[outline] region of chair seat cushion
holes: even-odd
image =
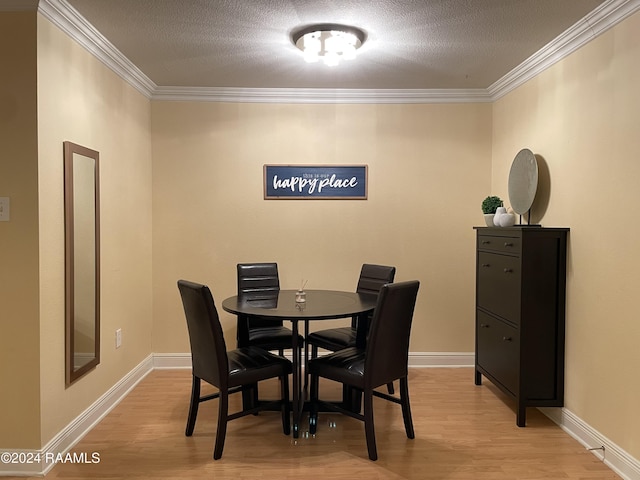
[[[292,331],[284,326],[271,326],[267,327],[252,328],[249,332],[249,345],[258,346],[268,350],[272,350],[287,349],[292,347]],[[300,346],[302,346],[304,341],[304,337],[299,335],[298,340]]]
[[[354,347],[349,347],[333,353],[309,360],[308,364],[311,375],[316,375],[363,389],[365,356],[365,350]]]
[[[355,328],[351,327],[344,327],[340,328],[327,329],[311,333],[308,337],[307,342],[320,348],[332,351],[337,351],[348,347],[352,347],[356,345],[356,340],[357,332]]]
[[[229,367],[229,387],[257,382],[266,379],[275,377],[292,372],[292,364],[288,359],[271,353],[259,347],[250,346],[236,349],[227,352]]]

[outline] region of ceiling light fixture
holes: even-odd
[[[312,63],[321,60],[328,66],[334,66],[339,64],[340,60],[349,60],[355,58],[357,49],[361,47],[365,40],[365,32],[355,27],[336,24],[319,24],[309,26],[297,31],[292,34],[292,40],[295,46],[301,50],[304,54],[304,58],[307,62]]]

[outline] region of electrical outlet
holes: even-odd
[[[8,197],[0,197],[0,221],[9,221],[10,219],[10,198]]]
[[[120,348],[122,344],[122,331],[121,329],[117,329],[115,333],[115,338],[116,348]]]

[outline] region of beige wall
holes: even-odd
[[[188,352],[190,347],[175,281],[184,278],[209,284],[218,303],[236,291],[236,262],[278,261],[282,288],[298,288],[302,279],[308,280],[307,288],[355,289],[362,262],[396,265],[396,280],[420,279],[421,285],[410,346],[413,352],[473,352],[474,258],[474,226],[482,222],[480,203],[489,190],[491,147],[491,106],[487,104],[447,105],[291,105],[167,102],[152,102],[153,130],[154,352]],[[369,200],[263,200],[263,164],[367,164],[369,168]],[[221,311],[228,344],[235,345],[235,318]]]
[[[511,161],[520,148],[528,147],[541,157],[545,178],[544,193],[548,198],[548,206],[534,204],[534,218],[549,226],[571,227],[569,254],[566,359],[566,408],[635,457],[640,459],[640,416],[636,413],[640,400],[640,384],[637,380],[640,363],[640,327],[637,298],[640,287],[640,257],[637,248],[640,226],[635,220],[635,210],[640,200],[640,122],[640,14],[636,14],[496,103],[494,107],[492,187],[495,193],[507,198],[507,179]]]
[[[150,102],[46,19],[38,17],[38,136],[39,154],[38,170],[40,227],[40,331],[41,445],[46,443],[151,353],[151,173]],[[100,152],[101,292],[101,363],[97,368],[65,390],[64,359],[64,221],[63,198],[63,143],[66,139]],[[123,333],[123,347],[115,350],[115,331],[119,327]]]
[[[40,391],[38,285],[38,212],[37,151],[36,32],[36,13],[0,13],[0,58],[2,62],[0,80],[0,197],[11,197],[10,222],[0,222],[0,390],[0,448],[28,448],[38,444],[40,437]]]

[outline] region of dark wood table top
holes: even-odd
[[[306,300],[304,304],[296,303],[296,290],[281,290],[276,294],[248,294],[230,297],[222,301],[222,308],[229,313],[260,317],[271,317],[275,319],[290,320],[315,320],[344,318],[369,312],[375,308],[377,301],[376,295],[351,292],[327,290],[306,290]]]

